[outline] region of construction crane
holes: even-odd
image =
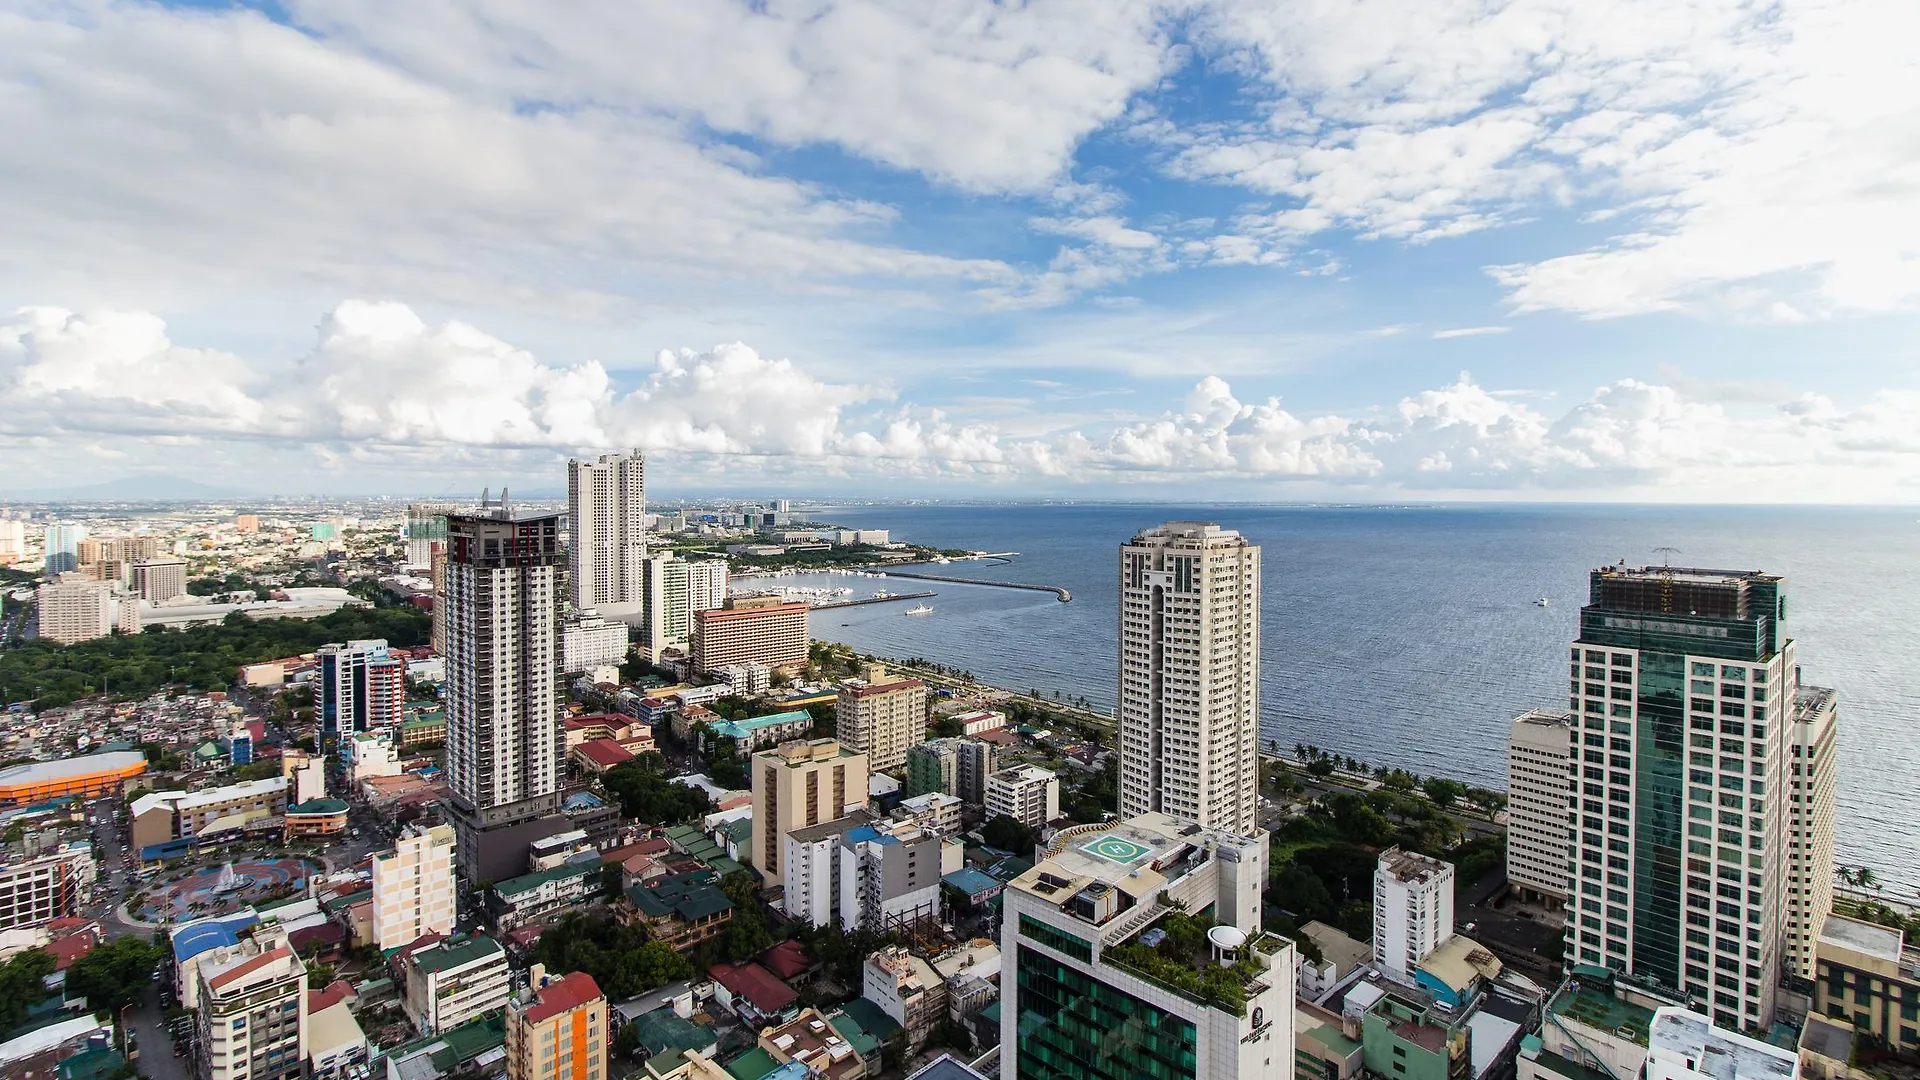
[[[1673,556],[1681,554],[1681,550],[1670,546],[1663,546],[1653,549],[1654,553],[1663,557],[1662,574],[1662,614],[1673,614],[1673,575],[1672,562]]]

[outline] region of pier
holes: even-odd
[[[933,591],[914,592],[819,603],[809,605],[811,610],[823,610],[928,598],[938,595]]]
[[[1061,603],[1071,602],[1071,592],[1064,587],[923,573],[902,571],[891,568],[885,571],[885,576],[892,577],[1015,589],[1053,593]]]

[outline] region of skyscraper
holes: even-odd
[[[385,639],[367,639],[323,645],[316,652],[316,702],[322,734],[350,741],[354,733],[400,725],[404,717],[405,691],[405,663],[391,656]]]
[[[447,535],[447,515],[459,509],[452,503],[428,502],[408,504],[407,513],[406,537],[407,543],[407,562],[410,567],[425,568],[430,566],[432,551],[436,545],[444,546]]]
[[[555,812],[563,741],[561,721],[564,701],[559,670],[561,585],[564,562],[557,515],[545,513],[516,517],[505,508],[448,517],[449,547],[445,568],[447,761],[459,867],[469,880],[498,880],[523,870],[527,843],[545,834],[541,821]]]
[[[1701,1004],[1721,1027],[1741,1030],[1770,1023],[1790,925],[1789,878],[1830,875],[1831,801],[1802,804],[1802,837],[1790,837],[1791,753],[1801,722],[1816,745],[1831,739],[1811,733],[1828,722],[1803,711],[1799,702],[1832,699],[1800,688],[1793,641],[1784,636],[1784,578],[1759,572],[1625,565],[1594,570],[1570,659],[1570,709],[1579,715],[1569,796],[1571,852],[1566,950],[1569,963],[1610,966],[1672,989]],[[1824,834],[1827,866],[1815,869],[1814,836]]]
[[[1120,742],[1120,817],[1159,812],[1217,829],[1246,834],[1255,829],[1258,783],[1257,669],[1259,653],[1260,549],[1232,531],[1207,522],[1174,522],[1138,534],[1120,549],[1120,658],[1118,723]]]
[[[44,561],[44,575],[50,579],[60,573],[79,569],[78,551],[79,543],[87,537],[86,526],[69,523],[55,523],[47,526],[45,530]]]
[[[568,464],[568,503],[571,532],[570,562],[572,603],[576,609],[594,609],[610,617],[638,612],[643,602],[643,562],[646,556],[645,521],[645,458],[637,449],[628,455],[604,455],[593,461],[570,460]]]
[[[1532,710],[1517,717],[1510,727],[1508,778],[1507,877],[1512,886],[1522,894],[1553,905],[1565,902],[1569,861],[1567,816],[1569,735],[1578,744],[1578,714],[1548,710]]]

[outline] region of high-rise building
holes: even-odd
[[[1566,952],[1568,963],[1609,966],[1675,992],[1706,1008],[1720,1027],[1741,1030],[1771,1023],[1789,925],[1788,881],[1796,858],[1790,847],[1791,797],[1790,752],[1800,694],[1794,642],[1784,635],[1784,578],[1759,572],[1623,565],[1595,570],[1570,655],[1569,706],[1581,719],[1570,801],[1572,852]],[[1831,820],[1803,823],[1802,832],[1831,835]]]
[[[508,1003],[506,1015],[506,1063],[508,1080],[604,1080],[608,1074],[609,1034],[607,1002],[592,975],[579,971],[557,978],[549,978],[540,964],[530,971],[529,985]]]
[[[195,1058],[198,1080],[296,1080],[304,1075],[308,1029],[307,969],[277,924],[257,928],[252,937],[197,957],[193,974],[197,991]]]
[[[444,543],[430,545],[428,561],[429,575],[433,596],[430,648],[434,655],[445,657],[446,604],[445,589],[447,549]]]
[[[78,571],[70,571],[39,586],[36,595],[39,636],[64,645],[106,636],[122,624],[116,619],[122,608],[132,601],[116,597],[111,583],[85,579]],[[136,615],[134,631],[139,629]]]
[[[12,566],[24,560],[26,552],[26,535],[25,522],[0,513],[0,566]]]
[[[629,627],[626,623],[600,617],[595,611],[574,611],[567,617],[562,629],[561,664],[563,672],[571,674],[583,672],[604,665],[618,665],[625,659],[629,643]]]
[[[1382,852],[1375,867],[1373,907],[1374,929],[1372,940],[1374,965],[1406,982],[1413,983],[1417,966],[1454,933],[1454,867],[1448,863],[1394,847]]]
[[[1120,661],[1118,711],[1121,817],[1158,812],[1207,826],[1246,834],[1254,829],[1258,794],[1258,662],[1260,647],[1260,548],[1210,522],[1173,522],[1138,534],[1120,549]]]
[[[448,934],[454,929],[456,914],[454,862],[455,834],[448,825],[423,826],[415,824],[399,837],[394,850],[372,857],[373,936],[376,946],[387,951],[408,945],[429,933]]]
[[[616,616],[638,611],[643,603],[643,562],[646,557],[645,516],[645,458],[637,449],[628,455],[603,455],[594,461],[569,460],[568,467],[568,509],[571,532],[570,560],[572,601],[575,609],[594,609]]]
[[[1557,905],[1566,899],[1571,849],[1568,837],[1568,757],[1570,736],[1576,737],[1576,714],[1534,709],[1517,717],[1511,725],[1508,764],[1507,878],[1513,887],[1537,900]]]
[[[789,832],[841,818],[867,804],[869,793],[869,763],[866,755],[846,748],[832,738],[789,742],[771,750],[756,753],[751,760],[753,807],[749,860],[760,872],[767,889],[785,887],[785,837]]]
[[[653,656],[668,646],[686,644],[691,640],[694,615],[698,612],[723,608],[727,602],[729,575],[728,563],[723,559],[684,560],[670,554],[647,558],[643,563],[642,578],[644,641]]]
[[[687,609],[690,614],[725,607],[728,599],[730,574],[728,562],[723,558],[691,560],[687,561]]]
[[[446,671],[447,758],[453,822],[458,836],[458,866],[469,880],[505,880],[524,868],[525,844],[547,833],[533,826],[555,813],[564,743],[562,724],[564,700],[559,667],[561,592],[565,555],[561,547],[557,514],[514,515],[504,507],[491,512],[451,515],[444,601],[447,610]]]
[[[186,594],[186,561],[177,557],[155,557],[132,562],[130,570],[130,590],[141,599],[157,604]]]
[[[1783,961],[1787,971],[1801,978],[1815,979],[1822,926],[1832,908],[1834,865],[1835,786],[1837,763],[1837,695],[1831,689],[1800,685],[1792,702],[1792,725],[1789,740],[1788,866]]]
[[[1056,774],[1039,766],[1024,765],[998,771],[989,775],[985,781],[984,804],[988,820],[1004,815],[1012,818],[1030,829],[1039,830],[1059,815],[1059,782]]]
[[[1294,1076],[1295,956],[1291,942],[1261,930],[1262,890],[1268,867],[1268,837],[1201,828],[1161,813],[1064,830],[1053,838],[1037,864],[1010,882],[1003,895],[1000,947],[1001,1076],[1006,1080],[1139,1077],[1232,1079]],[[1168,900],[1190,913],[1211,909],[1217,921],[1201,954],[1177,958],[1158,951],[1148,935],[1179,913]],[[1164,976],[1183,969],[1194,976],[1188,991],[1173,990]],[[1203,966],[1209,980],[1232,980],[1212,991],[1199,991]],[[1160,964],[1161,978],[1146,974],[1148,962]]]
[[[258,515],[254,514],[237,514],[234,519],[234,524],[237,531],[243,534],[255,534],[259,531],[260,523]]]
[[[906,763],[906,773],[903,789],[904,795],[910,798],[929,793],[954,794],[958,770],[958,744],[960,740],[956,738],[942,738],[924,742],[909,748]]]
[[[365,639],[324,645],[316,650],[316,701],[321,730],[328,736],[350,739],[353,734],[373,729],[399,726],[404,718],[405,692],[405,662],[390,655],[388,643],[383,639]]]
[[[44,574],[50,578],[61,573],[77,570],[79,566],[79,543],[87,537],[87,528],[83,525],[68,523],[55,523],[47,526],[45,530],[44,559]]]
[[[927,736],[929,691],[925,683],[918,679],[890,677],[883,664],[867,664],[862,678],[847,679],[838,686],[836,705],[836,735],[850,749],[867,753],[872,770],[883,771],[904,766],[909,749],[924,742]]]
[[[407,509],[406,540],[407,565],[416,568],[430,568],[433,549],[437,546],[444,548],[447,537],[447,515],[461,509],[455,504],[438,502],[410,503]]]
[[[809,661],[808,604],[770,598],[731,599],[727,608],[694,613],[692,657],[696,671],[704,673],[739,663],[758,663],[774,669],[802,669]]]

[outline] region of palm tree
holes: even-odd
[[[1880,892],[1881,885],[1875,873],[1871,868],[1863,866],[1856,869],[1855,878],[1860,887],[1872,889]]]

